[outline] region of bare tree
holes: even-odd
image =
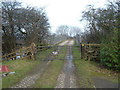
[[[20,2],[14,1],[7,1],[7,0],[2,2],[2,18],[3,18],[2,22],[3,38],[3,45],[4,53],[9,53],[15,50],[16,46],[16,40],[20,39],[25,41],[23,42],[26,42],[26,45],[30,45],[32,42],[41,43],[46,38],[49,33],[49,29],[50,25],[49,25],[47,16],[43,8],[36,9],[31,7],[27,7],[27,8],[22,7]]]
[[[57,34],[62,35],[68,35],[68,31],[69,27],[66,25],[62,25],[58,27],[56,31]]]
[[[61,35],[65,35],[69,37],[72,37],[76,35],[81,33],[81,32],[80,28],[79,28],[75,26],[72,26],[62,25],[58,27],[56,31],[56,34]]]
[[[6,52],[7,53],[8,53],[14,50],[16,45],[15,41],[16,41],[15,35],[15,31],[14,27],[15,23],[16,20],[14,18],[16,14],[16,12],[15,12],[17,8],[21,5],[19,2],[15,2],[5,1],[6,2],[2,2],[2,19],[3,17],[2,24],[2,29],[4,33],[3,34],[3,41],[4,43],[3,48]]]

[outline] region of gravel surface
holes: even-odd
[[[63,46],[68,44],[67,43],[70,41],[68,40],[65,41],[59,44],[59,46]]]
[[[56,87],[54,88],[77,88],[76,79],[75,74],[74,73],[75,69],[74,65],[72,61],[73,61],[72,50],[72,46],[70,46],[74,44],[74,41],[73,40],[69,40],[66,44],[65,42],[65,45],[68,45],[67,53],[66,57],[66,61],[65,61],[63,69],[61,73],[58,77],[58,78],[57,82],[58,80]]]

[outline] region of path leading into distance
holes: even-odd
[[[58,82],[57,85],[57,87],[62,88],[63,86],[65,87],[66,85],[66,89],[68,87],[74,88],[72,87],[76,87],[75,84],[75,78],[73,73],[74,69],[74,66],[72,62],[72,58],[71,47],[72,44],[73,46],[74,42],[73,40],[67,40],[62,43],[58,45],[60,46],[69,45],[68,48],[68,50],[65,63],[64,66],[64,68],[62,72],[59,76],[58,81],[59,81],[59,78],[61,78],[60,82]],[[14,86],[10,87],[13,88],[33,88],[33,86],[38,78],[40,78],[41,74],[45,71],[50,63],[54,58],[54,56],[50,56],[52,57],[46,58],[48,60],[43,60],[45,61],[40,64],[42,65],[35,66],[37,67],[33,70],[24,78],[18,83]],[[61,82],[65,82],[62,84],[65,84],[61,86],[62,83]]]
[[[73,43],[74,45],[74,40],[68,40],[64,42],[59,45],[67,45],[67,52],[65,61],[63,69],[58,77],[57,82],[57,84],[55,88],[77,88],[76,77],[74,73],[75,72],[75,68],[73,63],[72,48]]]

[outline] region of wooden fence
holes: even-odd
[[[24,58],[31,57],[32,54],[30,54],[31,50],[31,47],[24,47],[26,48],[22,48],[13,52],[6,55],[0,56],[1,59],[2,57],[2,61],[0,62],[8,60],[13,60],[19,58],[23,59]]]
[[[94,59],[98,59],[99,58],[100,48],[101,44],[82,44],[80,45],[81,51],[81,57],[82,59],[85,58],[90,61],[90,60]]]
[[[20,49],[14,52],[10,53],[6,55],[0,56],[1,59],[2,57],[1,63],[2,61],[11,60],[18,59],[18,57],[21,59],[27,58],[35,60],[35,56],[34,52],[35,54],[34,50],[32,53],[33,46],[31,44],[31,46],[23,48]],[[82,59],[85,58],[88,60],[91,60],[99,57],[99,53],[101,44],[80,44],[81,56]],[[56,48],[59,46],[36,46],[36,52],[39,51],[37,52],[44,50],[54,47]]]
[[[0,55],[0,59],[1,57],[2,59],[0,62],[12,60],[19,59],[17,58],[24,59],[25,58],[35,60],[35,55],[37,52],[47,50],[49,48],[54,47],[52,46],[37,46],[33,47],[32,43],[29,47],[25,47],[20,49],[8,54],[1,56]],[[34,50],[35,49],[37,50]]]

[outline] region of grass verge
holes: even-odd
[[[78,58],[73,60],[73,61],[75,65],[76,69],[76,74],[78,79],[77,80],[78,83],[80,88],[93,88],[93,83],[90,77],[89,69],[86,68],[89,68],[89,63],[86,61],[80,59],[81,55],[80,57],[80,53],[79,48],[74,46],[73,49],[73,58]]]
[[[31,60],[24,60],[18,59],[16,60],[3,62],[2,64],[5,65],[9,66],[9,68],[11,72],[15,72],[15,74],[6,76],[7,77],[2,77],[2,88],[10,88],[12,86],[16,85],[19,81],[25,77],[26,77],[26,76],[31,70],[35,68],[35,66],[40,64],[42,59],[43,61],[46,57],[48,55],[53,51],[53,48],[50,49],[38,52],[38,54],[36,56],[36,60],[35,61]]]
[[[113,72],[113,71],[108,70],[104,68],[101,68],[99,64],[95,62],[83,60],[84,59],[80,60],[82,59],[74,59],[74,63],[76,68],[76,73],[78,77],[78,82],[80,87],[83,88],[94,88],[94,84],[93,79],[95,77],[97,77],[109,80],[116,83],[118,82],[118,74]],[[80,53],[78,47],[73,47],[73,57],[78,58],[80,58]]]
[[[12,74],[2,78],[2,88],[9,88],[17,83],[23,78],[24,78],[29,71],[31,71],[31,70],[34,66],[38,64],[38,60],[34,61],[30,60],[22,60],[18,59],[20,60],[16,60],[5,62],[4,61],[3,65],[8,65],[11,72],[15,72],[15,74]]]
[[[54,88],[57,82],[58,75],[60,74],[60,70],[61,71],[64,64],[64,60],[59,60],[65,58],[66,52],[66,47],[61,47],[61,50],[58,56],[55,57],[58,59],[56,59],[51,62],[46,70],[36,82],[33,87],[36,88]]]

